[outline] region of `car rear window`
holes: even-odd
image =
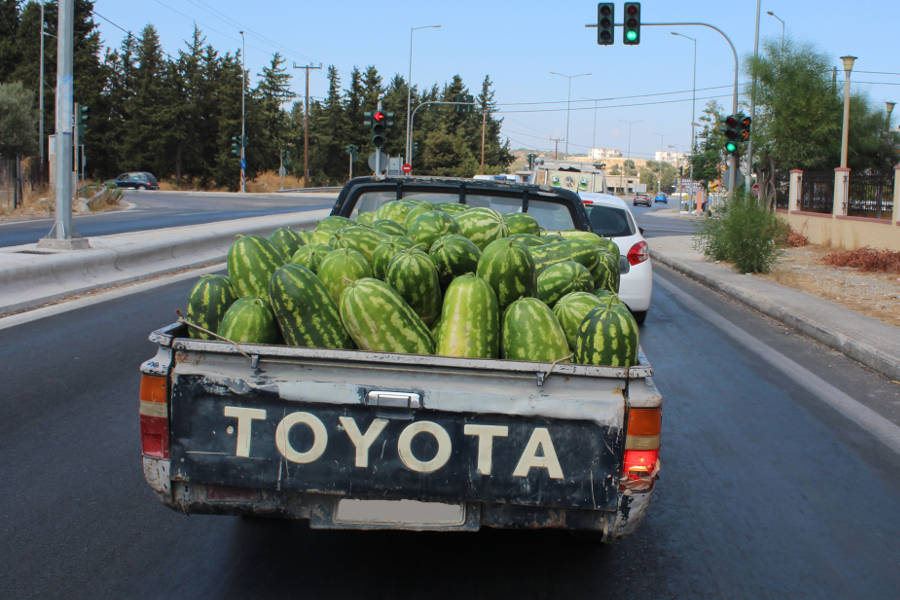
[[[588,213],[589,220],[592,231],[599,235],[607,237],[620,237],[633,235],[635,231],[634,225],[626,210],[619,208],[599,205],[585,206]]]

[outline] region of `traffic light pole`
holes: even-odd
[[[456,105],[477,106],[476,102],[443,101],[442,101],[426,101],[416,106],[412,111],[408,121],[409,125],[409,139],[412,140],[412,138],[415,114],[421,108],[428,105]],[[411,155],[408,161],[410,165],[413,158]],[[483,119],[486,119],[486,115],[483,115]]]
[[[738,113],[738,90],[739,62],[735,47],[729,37],[720,29],[712,24],[700,22],[660,22],[652,23],[642,22],[640,26],[659,26],[663,27],[682,26],[691,26],[706,27],[712,29],[720,34],[727,42],[732,52],[734,60],[734,76],[733,93],[732,114]],[[736,155],[732,154],[729,158],[729,199],[733,198],[736,179],[737,161]],[[586,24],[585,28],[596,28],[598,24]],[[620,27],[624,28],[624,23],[616,23],[614,27]]]

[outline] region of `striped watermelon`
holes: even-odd
[[[457,202],[447,202],[443,203],[438,203],[434,205],[434,208],[442,210],[452,216],[456,215],[469,210],[469,206],[465,204],[461,204]]]
[[[408,227],[408,236],[413,242],[423,244],[426,248],[430,248],[433,243],[442,236],[448,234],[459,233],[460,229],[453,217],[446,213],[440,210],[430,210],[422,213],[414,218]]]
[[[498,239],[487,246],[479,259],[476,274],[489,283],[496,294],[501,310],[519,298],[535,295],[537,285],[534,263],[528,249],[521,243],[507,239]]]
[[[471,273],[454,278],[446,291],[436,336],[436,354],[447,356],[474,358],[497,358],[499,351],[499,307],[493,290],[487,282]]]
[[[379,231],[360,226],[353,226],[351,227],[345,227],[333,234],[330,244],[334,248],[351,248],[363,254],[367,261],[371,263],[373,251],[378,244],[388,239],[389,235]]]
[[[407,238],[402,236],[392,236],[392,237],[380,243],[374,250],[371,263],[374,277],[383,280],[389,263],[398,252],[413,246],[413,242]]]
[[[379,207],[376,212],[376,220],[384,219],[393,221],[399,224],[403,224],[408,214],[417,204],[403,200],[395,200],[387,202]]]
[[[590,270],[594,269],[599,259],[598,250],[592,243],[581,240],[567,240],[547,243],[546,245],[529,248],[534,261],[538,275],[545,269],[554,264],[568,260],[573,260],[582,264]]]
[[[566,240],[572,240],[576,239],[589,242],[595,245],[601,245],[604,238],[593,232],[573,229],[565,230],[548,231],[547,234],[558,236]]]
[[[327,228],[323,229],[317,229],[312,232],[308,241],[306,242],[309,244],[323,244],[330,245],[331,239],[336,232]]]
[[[290,259],[290,263],[302,265],[308,268],[314,272],[316,272],[321,261],[324,257],[333,250],[329,245],[323,244],[308,244],[300,247]]]
[[[337,304],[344,289],[351,281],[367,277],[372,277],[372,268],[368,261],[363,254],[351,248],[342,248],[334,250],[326,255],[320,263],[316,274],[324,285],[335,304]]]
[[[507,213],[502,215],[508,226],[510,235],[515,234],[537,234],[541,231],[538,221],[532,216],[526,213]]]
[[[485,207],[475,207],[459,214],[454,217],[460,229],[460,233],[469,239],[483,251],[492,241],[509,236],[509,229],[501,213],[493,209]]]
[[[302,230],[296,232],[298,236],[301,240],[304,245],[312,243],[312,239],[313,231],[306,230]]]
[[[385,273],[384,281],[396,290],[415,311],[426,325],[430,327],[440,315],[442,297],[437,268],[426,253],[417,249],[406,249],[398,252],[390,262]]]
[[[548,241],[539,235],[527,233],[519,233],[517,234],[510,234],[509,238],[520,242],[530,248],[536,246],[540,246],[545,244]]]
[[[578,291],[591,291],[594,287],[591,272],[583,265],[574,261],[564,261],[546,268],[537,278],[537,297],[551,307],[561,298],[567,294]]]
[[[619,255],[611,253],[604,247],[599,247],[597,254],[599,259],[595,267],[591,271],[593,282],[595,288],[606,289],[613,293],[618,294],[620,282],[619,259]]]
[[[408,230],[413,221],[420,215],[433,209],[430,204],[424,203],[420,203],[413,207],[409,212],[403,222],[403,226]]]
[[[429,251],[429,256],[437,268],[442,288],[446,288],[456,276],[476,271],[481,251],[476,245],[467,238],[459,234],[448,234],[441,237],[434,242]]]
[[[356,224],[349,218],[337,215],[329,215],[316,224],[315,231],[332,233],[332,234],[344,227],[354,225]]]
[[[502,329],[502,352],[504,358],[512,360],[523,360],[541,362],[569,362],[570,350],[567,343],[565,333],[552,311],[548,306],[537,298],[527,297],[515,301],[504,311]]]
[[[189,295],[186,313],[186,319],[190,322],[216,333],[227,309],[237,298],[230,281],[226,276],[217,274],[208,274],[202,276],[193,287]],[[188,337],[202,339],[213,339],[210,335],[194,328],[188,327]]]
[[[602,299],[591,293],[582,291],[576,291],[568,294],[559,299],[552,309],[566,335],[567,342],[570,348],[574,348],[576,334],[579,326],[588,312],[593,308],[602,304],[607,304]]]
[[[266,297],[268,293],[268,282],[271,274],[287,260],[279,250],[266,239],[258,235],[241,236],[231,245],[227,254],[227,267],[229,279],[238,296],[255,296]]]
[[[383,233],[390,235],[399,235],[403,236],[406,235],[406,228],[402,225],[390,220],[384,219],[377,219],[372,224],[372,228]]]
[[[302,238],[298,233],[287,227],[283,227],[278,229],[269,236],[268,240],[287,258],[291,257],[301,245],[305,243]]]
[[[630,312],[622,305],[618,305],[611,300],[606,304],[592,308],[585,316],[577,331],[575,341],[575,361],[580,364],[601,365],[616,367],[627,367],[638,364],[639,333],[637,324]]]
[[[276,344],[281,342],[281,337],[276,320],[268,301],[264,298],[253,296],[245,296],[235,301],[225,313],[219,327],[218,334],[226,339],[239,343],[251,343]]]
[[[369,212],[361,212],[356,215],[355,220],[358,224],[365,226],[373,226],[375,219],[375,214],[374,210]]]
[[[360,349],[381,352],[387,352],[421,354],[432,354],[434,350],[434,342],[429,330],[416,313],[393,288],[381,281],[373,278],[363,278],[349,284],[342,294],[339,305],[341,319],[347,332]]]
[[[295,346],[341,349],[353,348],[353,343],[344,329],[336,306],[324,285],[311,270],[301,265],[289,264],[278,269],[272,276],[269,286],[272,308],[285,342],[290,345]]]

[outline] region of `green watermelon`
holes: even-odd
[[[582,291],[568,293],[558,300],[552,309],[566,335],[567,342],[570,348],[574,348],[577,330],[587,313],[593,308],[606,302],[594,294]]]
[[[434,343],[429,329],[410,306],[403,299],[400,294],[387,284],[374,278],[362,278],[349,284],[342,294],[339,305],[341,319],[347,332],[360,349],[381,352],[424,354],[432,354],[434,350]]]
[[[396,290],[415,311],[426,325],[430,327],[440,315],[442,297],[440,283],[437,269],[425,252],[415,249],[406,249],[398,252],[390,262],[385,273],[384,281]]]
[[[487,282],[470,272],[453,279],[446,291],[436,336],[436,348],[435,353],[439,355],[471,358],[497,358],[499,351],[499,308],[495,293]]]
[[[547,234],[558,236],[566,240],[572,240],[576,239],[589,242],[595,245],[599,245],[603,244],[603,238],[597,234],[590,231],[586,231],[573,229],[566,230],[548,231]]]
[[[459,233],[460,229],[453,217],[446,213],[440,210],[431,210],[420,214],[411,222],[408,228],[408,237],[415,243],[424,245],[427,249],[440,237],[447,234]]]
[[[289,264],[278,269],[270,279],[269,290],[273,312],[286,343],[295,346],[341,349],[353,348],[353,344],[341,322],[337,307],[322,282],[310,269],[298,264]]]
[[[419,203],[410,210],[405,219],[402,225],[408,230],[412,222],[420,215],[433,209],[430,204],[424,203]]]
[[[594,287],[599,288],[606,289],[613,293],[618,294],[620,282],[619,256],[610,252],[604,247],[599,247],[597,254],[599,259],[596,265],[591,271]]]
[[[413,242],[407,238],[402,236],[392,236],[392,237],[380,243],[374,250],[371,263],[374,277],[383,280],[388,266],[391,260],[399,251],[413,247]]]
[[[516,234],[512,234],[508,237],[524,244],[528,247],[540,246],[546,244],[547,240],[539,235],[527,233],[520,233]]]
[[[312,239],[313,231],[306,230],[296,231],[298,237],[299,237],[304,245],[312,243]]]
[[[510,235],[515,234],[538,234],[540,230],[538,222],[534,217],[526,213],[507,213],[502,215],[508,226]]]
[[[372,277],[372,269],[370,264],[363,254],[351,248],[342,248],[334,250],[326,255],[320,263],[316,274],[324,285],[335,304],[339,302],[342,291],[351,281],[367,277]]]
[[[286,259],[278,249],[266,239],[258,235],[241,236],[231,245],[227,254],[227,264],[228,276],[235,291],[238,296],[254,296],[267,297],[268,282],[271,275],[276,269],[286,262]]]
[[[460,233],[469,239],[483,251],[492,241],[509,236],[509,229],[501,213],[493,209],[485,207],[475,207],[459,214],[454,217],[460,229]]]
[[[278,229],[267,238],[286,258],[290,258],[296,251],[299,247],[305,243],[301,236],[298,233],[287,227],[283,227]]]
[[[448,234],[439,238],[434,242],[429,250],[429,256],[437,268],[442,288],[446,288],[456,276],[476,271],[481,251],[476,245],[467,238],[459,234]]]
[[[330,245],[331,239],[336,232],[326,228],[321,230],[317,229],[312,232],[308,241],[307,244],[321,244]]]
[[[383,233],[390,235],[397,235],[406,236],[406,228],[402,225],[390,220],[384,219],[377,219],[372,224],[372,228]]]
[[[389,238],[387,234],[375,230],[360,226],[354,226],[350,227],[344,227],[334,234],[331,239],[331,246],[334,248],[351,248],[363,254],[367,261],[371,263],[373,253],[376,246]]]
[[[385,203],[378,208],[376,212],[376,220],[384,219],[393,221],[399,224],[403,224],[408,214],[417,204],[403,200],[394,200]]]
[[[189,295],[186,313],[186,318],[189,322],[200,326],[214,333],[218,331],[219,326],[226,311],[237,298],[230,281],[226,276],[218,274],[208,274],[202,276],[193,287]],[[188,337],[202,339],[213,339],[210,335],[194,328],[188,327]]]
[[[546,268],[537,278],[537,297],[551,307],[562,297],[572,292],[581,291],[587,292],[594,289],[592,274],[584,265],[574,261],[564,261]]]
[[[502,353],[504,358],[512,360],[522,360],[540,362],[569,362],[568,357],[571,353],[567,343],[565,333],[552,311],[546,304],[536,298],[527,297],[517,300],[508,306],[503,316],[502,331]]]
[[[575,361],[581,364],[600,365],[616,367],[628,367],[638,364],[639,333],[637,324],[634,318],[624,305],[619,305],[611,299],[607,303],[590,309],[577,329],[575,340]]]
[[[368,226],[373,226],[375,219],[375,213],[373,210],[368,212],[361,212],[356,215],[355,220],[359,225]]]
[[[329,245],[323,244],[308,244],[300,247],[292,256],[289,262],[295,264],[299,264],[304,266],[315,272],[317,271],[322,259],[333,250]]]
[[[332,234],[344,227],[355,225],[354,221],[346,217],[335,215],[329,215],[316,224],[315,231],[320,232],[327,232]]]
[[[442,210],[452,216],[459,214],[468,210],[472,208],[467,205],[456,202],[445,202],[443,203],[438,203],[434,205],[435,208]]]
[[[582,264],[590,270],[594,269],[599,260],[598,249],[590,242],[582,240],[565,240],[548,243],[542,246],[531,247],[530,252],[534,260],[536,270],[539,274],[545,269],[554,264],[568,260],[573,260]]]
[[[534,263],[528,249],[519,242],[503,238],[490,243],[483,251],[478,263],[476,275],[489,283],[496,294],[501,310],[519,298],[535,295],[537,285]]]
[[[218,334],[224,338],[237,343],[251,343],[276,344],[281,341],[278,325],[269,303],[265,298],[254,296],[246,296],[236,300],[225,313],[220,324]]]

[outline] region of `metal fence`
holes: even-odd
[[[824,171],[820,172],[803,172],[800,202],[800,210],[804,211],[831,214],[833,210],[834,196],[834,171]]]
[[[855,175],[851,174],[849,180],[849,198],[847,210],[847,215],[883,219],[891,219],[893,207],[893,192],[894,182],[893,177],[881,175]]]

